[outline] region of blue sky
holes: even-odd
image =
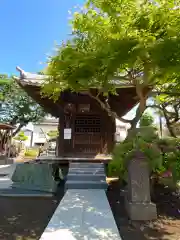
[[[59,43],[63,40],[66,40],[69,36],[71,30],[68,18],[69,17],[68,10],[72,10],[75,5],[83,5],[84,0],[0,0],[0,7],[1,11],[0,18],[0,27],[1,31],[0,44],[0,73],[17,74],[15,67],[18,65],[26,71],[33,72],[41,70],[44,66],[39,63],[46,61],[47,54],[52,52],[55,41]]]
[[[29,72],[36,72],[42,69],[45,66],[39,63],[46,62],[47,54],[50,54],[53,50],[55,42],[59,43],[63,40],[68,39],[71,32],[71,28],[69,22],[69,16],[68,11],[73,9],[74,6],[82,6],[85,0],[0,0],[0,7],[1,11],[0,18],[0,27],[1,31],[0,44],[0,73],[14,74],[18,74],[15,67],[18,66]],[[132,116],[134,109],[127,115]]]

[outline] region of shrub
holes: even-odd
[[[176,182],[180,180],[180,151],[178,150],[174,150],[176,151],[172,152],[168,160],[166,161],[169,162],[170,169],[172,170],[172,175],[175,183]]]
[[[161,168],[162,170],[162,156],[161,151],[158,147],[157,145],[158,137],[156,133],[150,128],[143,128],[142,130],[135,135],[131,134],[129,136],[123,143],[120,143],[115,146],[113,153],[113,159],[109,164],[108,171],[109,175],[113,175],[120,176],[125,179],[126,179],[127,175],[127,161],[131,160],[135,151],[142,152],[145,156],[147,158],[151,171],[154,172],[160,171]]]
[[[146,128],[144,127],[140,129],[136,129],[136,134],[130,134],[128,138],[123,142],[115,146],[113,153],[113,160],[109,163],[108,170],[108,175],[115,175],[120,177],[126,180],[127,176],[127,161],[131,160],[133,156],[134,151],[139,151],[143,153],[146,157],[149,163],[149,166],[152,174],[154,174],[157,176],[164,176],[163,173],[168,172],[172,173],[173,180],[176,182],[180,179],[180,139],[172,138],[159,139],[155,131],[152,131],[152,128]]]
[[[180,138],[166,137],[167,138],[159,139],[158,144],[162,146],[175,147],[173,148],[180,147]]]
[[[139,127],[149,127],[149,126],[153,127],[154,125],[154,119],[152,115],[150,113],[146,112],[145,112],[141,118],[140,121],[139,125],[141,126]]]
[[[162,139],[161,138],[158,142],[158,145],[160,148],[162,152],[163,158],[163,168],[166,170],[164,171],[170,170],[172,173],[173,178],[175,182],[179,180],[180,180],[180,138],[176,138],[169,137]]]
[[[38,150],[36,149],[27,149],[25,153],[25,156],[28,157],[36,157],[38,154]]]

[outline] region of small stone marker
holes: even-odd
[[[155,219],[157,218],[157,214],[156,205],[151,202],[150,191],[149,172],[149,168],[148,163],[143,154],[135,151],[133,159],[131,159],[128,163],[128,192],[126,202],[126,208],[129,216],[131,220],[150,220]]]

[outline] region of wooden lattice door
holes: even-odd
[[[75,153],[80,154],[78,153],[87,154],[93,154],[100,153],[102,150],[102,145],[101,126],[101,120],[100,116],[96,115],[87,115],[83,114],[81,115],[77,115],[75,118],[74,126],[73,143],[73,148]]]

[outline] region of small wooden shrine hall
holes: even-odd
[[[98,154],[110,154],[116,141],[114,141],[116,128],[115,119],[112,119],[105,110],[101,107],[99,103],[84,92],[74,93],[76,92],[65,91],[60,94],[59,98],[55,103],[53,100],[46,97],[42,97],[40,92],[45,76],[41,75],[28,73],[19,68],[16,69],[20,72],[20,78],[16,78],[17,83],[39,104],[44,108],[45,112],[49,113],[53,116],[59,118],[59,135],[57,141],[57,148],[56,155],[58,156],[69,157],[94,156]],[[134,107],[138,102],[135,87],[124,84],[117,84],[117,95],[111,95],[109,98],[109,104],[111,107],[120,117],[124,115]],[[96,89],[91,89],[91,91],[96,91]]]

